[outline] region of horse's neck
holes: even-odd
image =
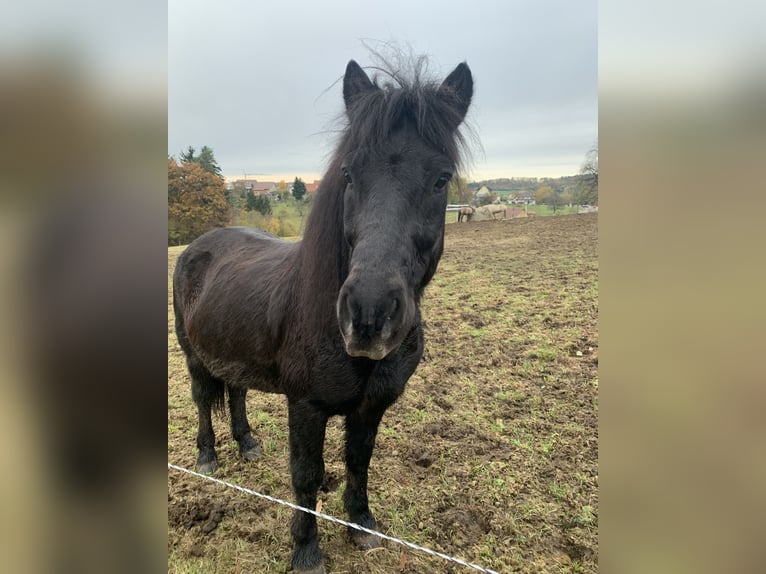
[[[299,289],[298,295],[303,306],[334,307],[340,287],[348,272],[348,255],[343,234],[343,213],[337,190],[329,188],[318,192],[304,232],[304,237],[299,248],[298,265],[296,270]]]

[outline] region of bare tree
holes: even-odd
[[[460,204],[469,203],[472,197],[472,193],[467,184],[467,180],[463,176],[456,175],[448,182],[448,202],[454,204]]]
[[[577,194],[579,204],[598,205],[598,141],[594,146],[586,153],[585,160],[581,166],[580,173],[583,177],[580,183],[580,188]]]

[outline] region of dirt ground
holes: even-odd
[[[426,326],[426,353],[404,395],[384,416],[370,470],[370,505],[382,532],[500,572],[597,572],[598,456],[597,214],[447,224],[445,254],[422,303]],[[168,571],[174,573],[289,572],[291,547],[289,528],[291,510],[185,474],[168,471]],[[254,463],[240,460],[226,420],[214,419],[220,464],[216,477],[283,499],[292,500],[288,464],[286,409],[284,397],[250,392],[247,411],[254,434],[264,447],[264,456]],[[319,521],[320,539],[329,573],[424,573],[469,572],[473,570],[390,543],[367,553],[355,550],[341,525]],[[174,335],[169,301],[168,461],[194,470],[197,419],[182,354]],[[324,512],[343,518],[342,419],[330,420],[325,447],[326,477],[320,496]],[[179,248],[169,248],[169,299],[170,277]]]

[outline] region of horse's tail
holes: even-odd
[[[225,382],[221,379],[212,375],[209,370],[205,367],[199,358],[193,353],[187,356],[187,366],[192,379],[192,395],[196,404],[209,404],[213,411],[222,417],[226,417],[226,398],[227,386]]]

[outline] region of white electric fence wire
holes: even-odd
[[[438,557],[487,574],[498,574],[497,572],[421,546],[364,527],[357,524],[348,522],[338,518],[310,509],[264,494],[231,483],[178,466],[168,463],[168,468],[192,475],[263,499],[314,515],[320,518],[346,526],[390,541],[427,554]]]

